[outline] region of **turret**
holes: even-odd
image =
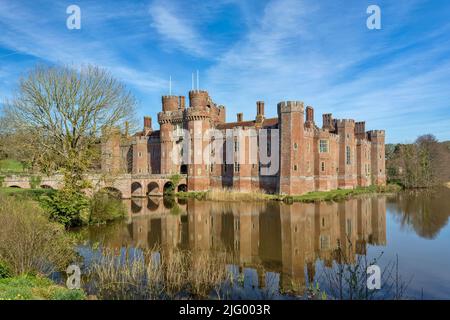
[[[304,120],[304,107],[303,102],[299,101],[278,102],[278,114],[280,126],[279,146],[280,156],[280,184],[279,189],[280,193],[289,194],[301,194],[305,192],[305,182],[302,178],[304,175],[304,153],[302,152],[304,145],[304,130],[303,126]]]
[[[371,143],[371,171],[372,175],[373,183],[377,185],[386,185],[385,162],[385,130],[373,130],[367,132],[369,139]]]
[[[192,108],[201,109],[206,109],[206,108],[209,103],[209,95],[207,91],[199,90],[193,90],[189,92],[190,107]]]
[[[356,138],[361,139],[365,139],[366,137],[365,126],[365,122],[363,121],[359,122],[356,122],[355,125],[355,134]]]

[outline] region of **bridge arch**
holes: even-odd
[[[150,197],[148,198],[147,209],[152,212],[157,210],[159,207],[159,201],[161,198]]]
[[[143,195],[143,188],[141,183],[137,182],[133,182],[131,185],[131,196],[134,197],[142,197]]]
[[[46,189],[55,189],[53,187],[47,184],[43,184],[39,186],[41,187],[39,188]]]
[[[132,213],[136,214],[141,212],[143,208],[142,201],[142,199],[132,199],[131,202],[131,209]]]
[[[188,188],[187,189],[187,184],[179,184],[177,190],[179,192],[187,192]]]
[[[166,194],[173,192],[175,189],[175,188],[172,182],[171,181],[167,181],[164,185],[163,189],[163,193]]]
[[[160,188],[158,183],[154,181],[151,181],[147,186],[147,193],[148,195],[152,195],[159,194],[160,192]]]
[[[106,192],[110,195],[116,198],[121,199],[123,198],[123,194],[122,191],[114,187],[110,187],[109,185],[109,187],[105,187],[100,190]]]

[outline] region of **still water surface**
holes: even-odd
[[[377,261],[382,269],[398,259],[398,269],[402,279],[409,283],[406,296],[410,298],[441,299],[450,299],[450,227],[448,223],[450,212],[450,189],[440,189],[432,192],[404,192],[394,195],[373,196],[348,200],[339,203],[287,204],[276,202],[242,202],[238,203],[156,198],[124,200],[129,211],[127,219],[120,223],[102,226],[93,226],[82,231],[83,237],[90,242],[113,248],[129,247],[152,248],[157,245],[169,248],[180,248],[190,250],[199,250],[219,248],[233,252],[236,258],[232,268],[244,275],[245,286],[250,290],[270,285],[280,292],[301,291],[311,283],[318,282],[322,288],[328,287],[322,274],[336,262],[333,253],[338,245],[350,253],[348,261],[356,261],[358,255],[366,255],[369,259],[381,256]]]

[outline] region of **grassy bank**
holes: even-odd
[[[82,300],[86,299],[85,293],[81,290],[70,290],[62,286],[56,284],[49,279],[41,276],[22,275],[16,277],[0,279],[0,300]]]
[[[328,201],[338,201],[347,199],[356,196],[366,194],[388,193],[392,193],[400,191],[401,187],[397,185],[392,184],[385,186],[380,186],[360,187],[353,189],[340,189],[323,192],[312,192],[302,195],[273,195],[260,192],[240,192],[228,189],[222,190],[214,190],[199,192],[184,192],[176,193],[176,196],[180,198],[195,198],[199,200],[224,201],[262,201],[271,200],[291,202],[305,202]]]
[[[48,195],[54,192],[54,190],[52,189],[26,189],[18,188],[4,187],[0,187],[0,193],[1,195],[10,196],[17,197],[15,198],[21,199],[38,200],[40,196],[47,195]]]
[[[0,160],[0,173],[6,173],[10,174],[15,173],[20,173],[24,172],[24,167],[22,163],[18,161],[10,159],[3,159],[5,160]]]

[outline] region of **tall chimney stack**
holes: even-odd
[[[243,113],[237,113],[237,122],[242,122],[243,120]]]
[[[152,118],[149,116],[144,116],[144,130],[147,131],[152,130]]]

